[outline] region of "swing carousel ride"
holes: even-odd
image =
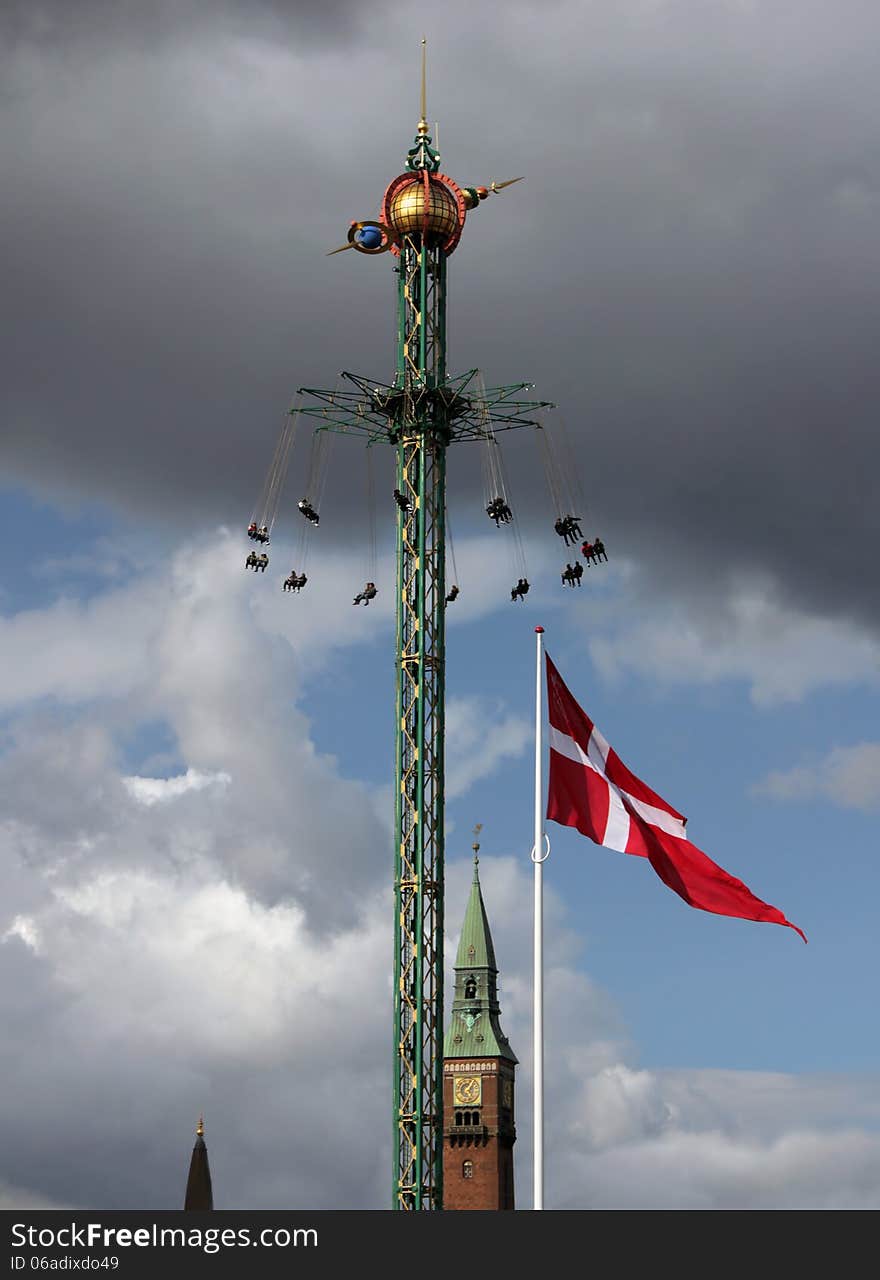
[[[519,398],[533,383],[486,387],[479,368],[449,376],[446,366],[446,272],[470,212],[521,178],[480,186],[460,186],[442,171],[426,119],[423,41],[421,116],[403,171],[386,188],[379,218],[351,222],[346,242],[331,254],[351,249],[366,256],[390,255],[397,278],[397,358],[394,379],[388,383],[344,371],[333,390],[301,388],[287,416],[247,533],[254,546],[245,562],[255,573],[265,573],[298,427],[312,424],[310,455],[295,518],[299,525],[294,566],[282,582],[283,591],[298,596],[307,588],[310,551],[319,531],[332,439],[340,434],[365,444],[369,538],[365,581],[352,604],[368,606],[380,590],[376,556],[376,513],[373,450],[378,445],[392,446],[396,463],[396,485],[387,496],[387,508],[396,511],[395,900],[393,1079],[393,1208],[408,1211],[442,1208],[442,1075],[443,991],[445,612],[461,593],[447,508],[446,457],[449,446],[470,443],[482,450],[483,510],[508,545],[517,578],[510,590],[511,602],[522,602],[530,589],[524,547],[503,460],[500,436],[515,428],[534,431],[553,508],[553,528],[572,557],[560,574],[563,586],[578,587],[585,567],[608,559],[601,540],[583,535],[582,500],[563,429],[554,436],[548,418],[552,403]],[[454,574],[447,588],[446,547]]]

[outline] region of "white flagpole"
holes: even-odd
[[[533,1210],[543,1210],[544,1189],[543,1150],[544,1128],[543,1103],[543,885],[543,864],[548,854],[544,851],[543,806],[543,773],[542,640],[544,629],[536,626],[535,778],[534,846],[531,855],[534,866],[534,963],[533,1024],[533,1135],[534,1161],[533,1184]]]

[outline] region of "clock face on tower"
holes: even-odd
[[[481,1105],[481,1076],[455,1076],[453,1083],[454,1105]]]

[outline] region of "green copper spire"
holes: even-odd
[[[478,967],[492,971],[496,976],[498,971],[490,929],[482,896],[479,878],[477,845],[474,852],[474,864],[473,879],[459,942],[455,963],[456,971]]]
[[[474,874],[455,961],[455,981],[452,1014],[444,1040],[444,1057],[502,1057],[516,1064],[517,1060],[500,1026],[500,1009],[497,992],[498,971],[492,938],[479,881],[479,843],[474,842]]]

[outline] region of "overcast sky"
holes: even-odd
[[[529,1205],[529,765],[532,626],[542,621],[561,674],[628,764],[688,817],[700,846],[806,930],[807,949],[788,931],[691,912],[640,865],[556,830],[550,884],[548,1207],[875,1207],[880,1203],[880,1042],[873,1019],[880,793],[877,415],[880,167],[875,116],[880,10],[856,0],[594,0],[446,6],[324,3],[7,0],[0,11],[3,322],[0,434],[6,567],[0,582],[0,803],[1,1203],[171,1208],[181,1201],[192,1127],[204,1108],[218,1208],[384,1207],[389,1199],[392,667],[390,458],[378,460],[380,598],[352,614],[367,542],[363,459],[347,440],[336,444],[306,592],[284,596],[309,445],[298,439],[267,575],[244,573],[244,531],[297,387],[332,387],[343,368],[385,379],[394,371],[394,279],[389,258],[327,257],[400,170],[418,118],[419,39],[429,38],[428,117],[438,121],[442,168],[463,185],[527,176],[471,213],[449,271],[450,368],[481,367],[488,385],[526,379],[559,407],[585,494],[587,532],[601,531],[612,558],[577,594],[560,587],[561,553],[533,438],[503,445],[534,591],[511,618],[511,548],[483,515],[479,452],[464,445],[449,467],[459,598],[449,616],[449,951],[465,904],[471,826],[485,823],[484,883],[502,971],[502,1022],[520,1058],[517,1196]]]

